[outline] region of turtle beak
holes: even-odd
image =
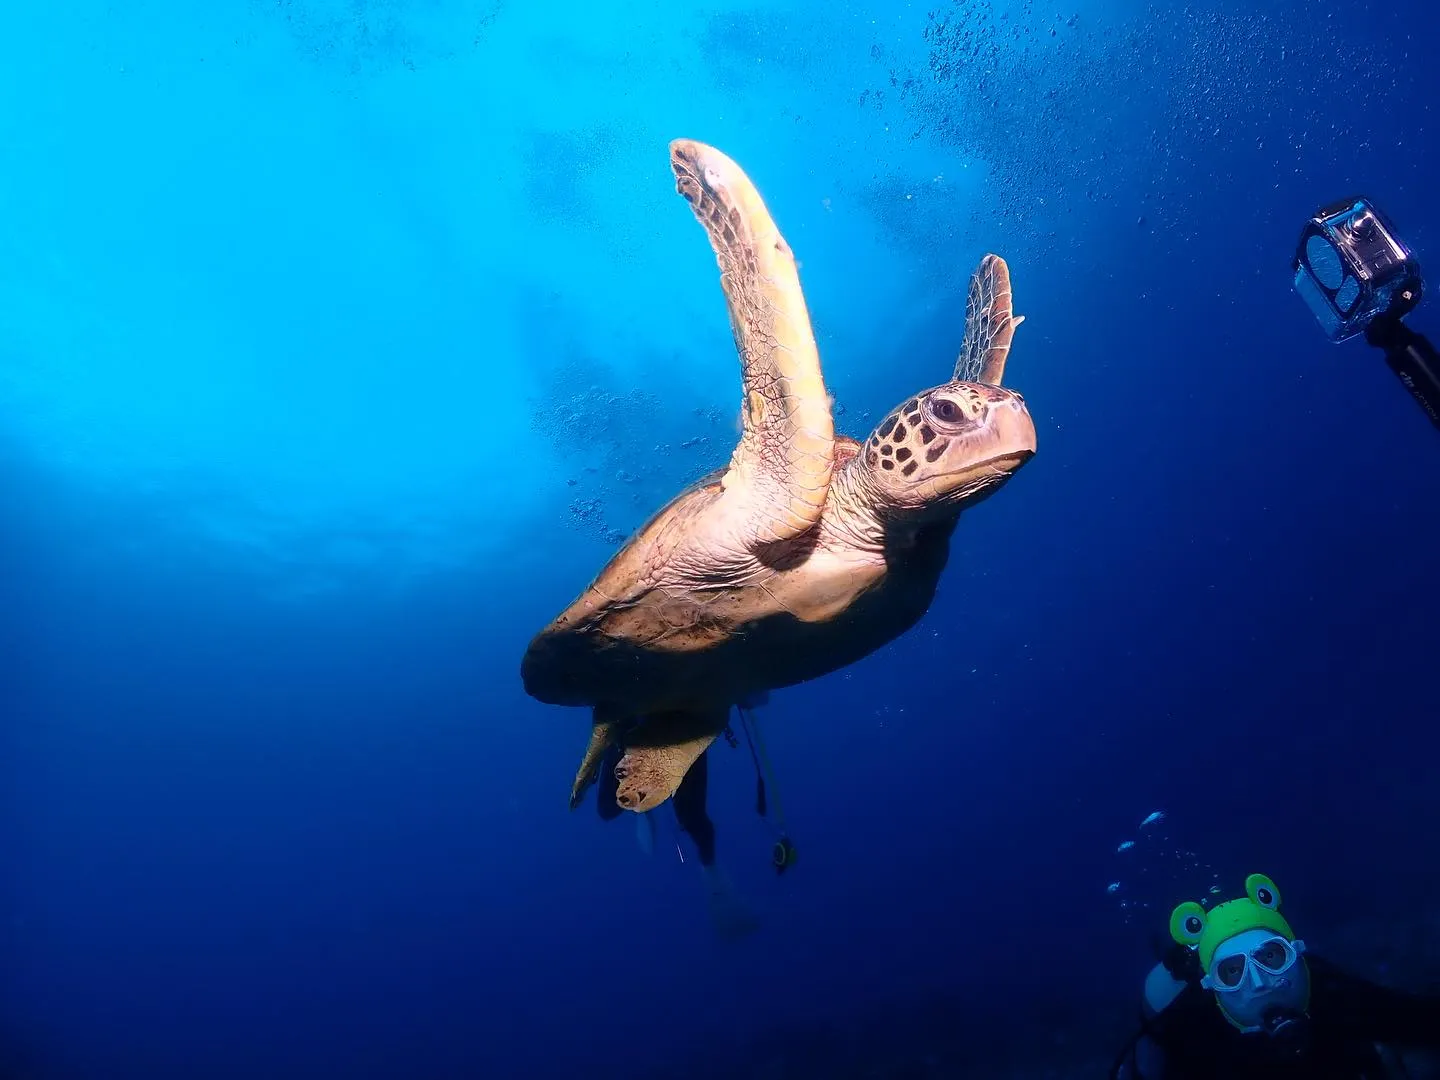
[[[992,388],[992,405],[986,418],[996,453],[990,460],[992,463],[1007,462],[1013,466],[1006,471],[1012,471],[1033,457],[1037,449],[1038,439],[1034,422],[1020,394],[997,386]]]
[[[1022,397],[1017,392],[992,384],[969,383],[964,385],[974,417],[967,430],[952,437],[951,451],[940,458],[941,475],[935,478],[936,493],[947,489],[947,500],[957,500],[966,504],[988,496],[1035,455],[1038,441],[1035,425]]]

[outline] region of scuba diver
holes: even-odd
[[[746,936],[758,928],[760,922],[738,894],[728,876],[716,860],[716,829],[708,813],[708,773],[710,748],[706,749],[689,769],[671,800],[678,826],[695,844],[706,886],[709,908],[713,925],[720,937],[729,941]],[[736,705],[757,776],[757,813],[769,820],[766,780],[770,768],[752,710],[768,702],[768,695],[761,693]],[[626,811],[617,802],[618,783],[616,768],[626,751],[623,735],[607,749],[598,770],[597,811],[602,820],[612,821]],[[781,832],[772,849],[772,864],[778,874],[783,874],[796,861],[796,850],[784,829],[784,817],[777,801],[774,820]],[[636,815],[637,839],[644,852],[653,852],[657,819],[649,812]],[[727,725],[724,738],[733,749],[739,745],[732,729]]]
[[[677,823],[695,845],[705,882],[712,924],[721,938],[734,941],[758,929],[759,921],[735,890],[727,874],[716,862],[716,831],[707,809],[709,748],[688,771],[671,800]],[[601,764],[597,792],[597,810],[602,820],[613,820],[625,812],[616,801],[618,786],[615,769],[625,751],[623,745],[611,745]],[[637,834],[642,850],[653,851],[655,822],[650,812],[637,815]]]
[[[1349,974],[1309,952],[1280,913],[1280,893],[1271,879],[1256,873],[1246,878],[1246,896],[1207,909],[1195,902],[1181,903],[1170,916],[1172,944],[1161,963],[1147,976],[1141,1028],[1122,1050],[1111,1071],[1111,1080],[1288,1080],[1381,1080],[1391,1074],[1376,1043],[1440,1049],[1440,997],[1415,995],[1391,990]]]
[[[759,927],[759,921],[737,893],[727,874],[716,862],[716,832],[707,810],[709,753],[708,747],[690,768],[670,800],[680,829],[688,835],[696,847],[705,881],[712,923],[721,938],[731,940],[746,936]],[[756,811],[776,836],[771,851],[771,864],[777,875],[782,875],[795,865],[799,854],[786,828],[784,815],[754,710],[769,701],[768,693],[760,692],[736,704],[738,716],[756,774]],[[607,748],[597,770],[597,811],[602,820],[611,821],[625,813],[617,800],[619,781],[615,770],[626,751],[624,734]],[[657,821],[652,812],[636,814],[637,841],[646,854],[653,852]],[[740,745],[732,725],[725,726],[724,738],[732,750]]]

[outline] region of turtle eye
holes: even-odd
[[[930,410],[935,419],[948,423],[957,423],[963,418],[963,412],[957,403],[947,398],[935,398],[930,403]]]

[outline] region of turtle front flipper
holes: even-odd
[[[694,763],[723,729],[728,719],[728,707],[672,711],[648,715],[626,739],[626,753],[615,769],[618,781],[617,802],[622,808],[641,813],[651,810],[673,796]]]
[[[606,752],[615,741],[617,732],[617,722],[600,719],[598,714],[592,726],[591,736],[572,786],[569,804],[571,811],[578,807],[586,791],[597,779],[599,766]]]
[[[715,148],[690,140],[677,140],[671,143],[671,160],[679,194],[683,196],[706,231],[716,255],[743,372],[742,435],[723,479],[724,495],[717,505],[749,548],[792,539],[809,530],[821,518],[834,468],[834,426],[813,333],[793,254],[753,184],[737,164]]]
[[[1006,261],[997,255],[986,254],[971,278],[968,292],[964,341],[952,377],[955,382],[965,381],[1000,386],[1015,329],[1025,318],[1014,316],[1010,278]]]

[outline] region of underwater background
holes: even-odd
[[[1401,986],[1440,982],[1436,658],[1440,445],[1422,413],[1364,343],[1329,346],[1291,287],[1289,263],[1302,223],[1322,203],[1364,192],[1388,211],[1421,260],[1440,267],[1439,11],[1422,0],[1091,2],[653,5],[414,0],[72,1],[0,9],[0,1075],[18,1078],[503,1077],[1101,1075],[1130,1029],[1172,905],[1270,874],[1309,948]],[[854,667],[774,695],[758,712],[798,864],[777,877],[748,752],[715,744],[709,786],[722,863],[763,924],[743,942],[715,938],[694,858],[665,806],[648,856],[631,823],[565,807],[589,717],[527,699],[517,673],[524,646],[671,493],[727,458],[736,436],[739,376],[712,252],[670,177],[666,143],[682,135],[715,144],[750,174],[798,257],[840,431],[862,438],[895,403],[948,377],[963,329],[966,279],[987,250],[1009,260],[1020,327],[1006,377],[1034,411],[1040,453],[997,497],[964,516],[937,599],[919,627]],[[1409,322],[1440,335],[1433,298]]]

